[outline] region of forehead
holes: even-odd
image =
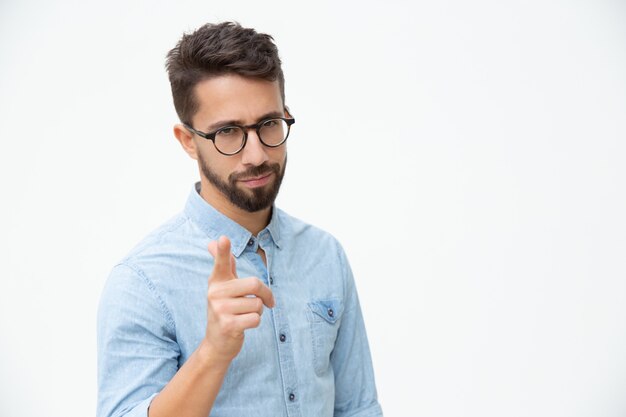
[[[198,110],[192,119],[201,125],[208,124],[218,120],[239,120],[246,123],[255,123],[260,116],[273,111],[282,113],[283,107],[278,81],[269,81],[261,79],[244,77],[232,74],[209,78],[200,82],[194,87],[194,93],[199,105]]]

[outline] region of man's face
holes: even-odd
[[[261,143],[255,131],[250,129],[244,149],[235,155],[227,156],[219,153],[212,142],[198,136],[194,138],[197,144],[197,158],[202,174],[211,186],[225,199],[233,205],[248,212],[254,212],[270,207],[277,196],[286,166],[286,143],[274,149],[267,147]],[[199,82],[194,91],[199,104],[199,109],[192,119],[192,124],[195,129],[205,132],[210,132],[227,125],[250,125],[269,117],[286,117],[278,83],[232,75],[225,75]]]

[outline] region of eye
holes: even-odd
[[[270,128],[274,127],[278,125],[278,120],[274,119],[269,119],[271,120],[267,120],[262,123],[262,127],[266,128]]]
[[[216,132],[216,135],[225,137],[237,135],[239,131],[239,128],[235,127],[225,127]]]

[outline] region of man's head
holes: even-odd
[[[284,85],[284,77],[278,51],[270,35],[257,33],[254,29],[244,28],[232,21],[218,24],[206,24],[190,34],[185,34],[178,43],[167,55],[166,67],[169,76],[175,108],[181,122],[189,124],[193,115],[198,110],[198,101],[193,92],[194,88],[200,81],[221,75],[232,74],[271,81],[278,81],[283,105],[285,100]]]
[[[249,126],[270,118],[291,118],[285,106],[284,79],[277,49],[271,37],[233,23],[228,22],[215,25],[207,24],[192,33],[184,35],[175,48],[168,53],[166,67],[169,74],[175,108],[182,123],[175,126],[174,131],[175,135],[187,153],[198,162],[201,173],[203,190],[210,187],[214,194],[220,193],[231,204],[250,213],[270,207],[278,192],[286,165],[286,150],[284,144],[276,147],[269,147],[262,144],[255,129],[248,129],[245,147],[237,154],[229,156],[220,153],[216,147],[217,141],[212,143],[195,132],[212,133],[221,128],[234,125]]]

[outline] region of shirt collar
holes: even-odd
[[[205,232],[210,239],[214,240],[218,239],[221,234],[227,236],[231,242],[231,250],[234,256],[239,257],[246,247],[251,238],[253,238],[252,233],[237,223],[220,212],[203,199],[200,195],[201,183],[197,181],[192,188],[186,203],[184,210],[185,214]],[[274,205],[272,208],[272,215],[268,226],[259,233],[260,238],[264,235],[266,230],[275,245],[280,248],[280,223],[278,210]]]

